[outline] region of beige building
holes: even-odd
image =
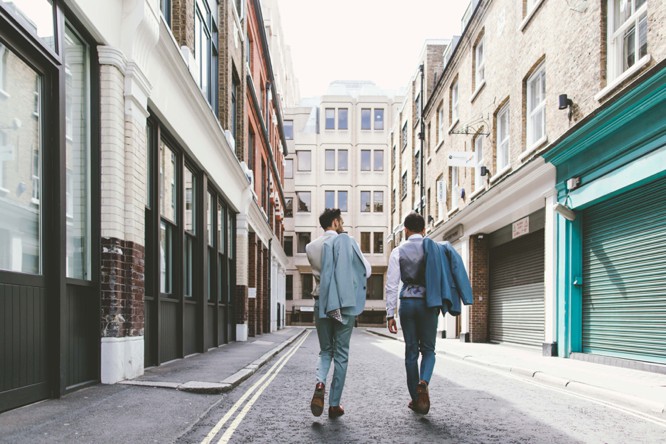
[[[397,106],[395,100],[371,82],[357,81],[339,81],[331,84],[326,94],[311,105],[288,109],[285,114],[285,127],[293,129],[288,149],[285,171],[285,192],[287,196],[285,250],[291,256],[287,272],[287,321],[293,324],[312,323],[313,301],[311,295],[314,280],[305,253],[305,245],[323,233],[317,218],[325,208],[340,208],[347,231],[358,241],[372,268],[372,275],[368,281],[368,298],[365,311],[359,318],[359,323],[373,324],[382,323],[385,315],[384,281],[388,258],[385,244],[389,211],[389,167],[388,122],[392,121]]]

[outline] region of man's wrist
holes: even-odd
[[[388,316],[387,315],[386,320],[389,321],[394,319],[394,315],[390,315],[392,316]]]

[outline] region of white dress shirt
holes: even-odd
[[[387,274],[387,279],[385,288],[387,317],[395,316],[395,313],[401,281],[400,262],[400,247],[398,246],[392,250],[389,259]],[[413,234],[406,240],[403,243],[411,239],[418,239],[424,237],[420,234]]]

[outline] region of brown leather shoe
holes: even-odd
[[[320,416],[323,412],[324,407],[325,387],[324,383],[317,383],[316,385],[314,394],[312,398],[310,408],[311,406],[311,411],[314,416]]]
[[[345,414],[344,410],[342,406],[330,406],[328,412],[328,414],[330,419],[335,419]]]
[[[417,397],[416,401],[414,405],[415,409],[418,413],[425,414],[429,413],[430,404],[428,386],[428,382],[421,380],[418,384],[416,389],[417,391]]]

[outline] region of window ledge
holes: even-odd
[[[40,204],[40,200],[35,198],[31,198],[31,203],[35,205],[35,206],[39,206]]]
[[[548,141],[547,135],[541,138],[534,143],[519,156],[519,161],[523,161],[527,158],[533,153],[540,147]]]
[[[426,162],[426,164],[430,164],[432,160],[432,158],[433,157],[429,156]]]
[[[448,133],[450,134],[451,132],[459,122],[459,118],[457,118],[448,129]]]
[[[485,79],[483,79],[470,98],[470,103],[473,103],[476,98],[483,89],[485,87],[486,83]]]
[[[444,140],[442,139],[443,140],[439,141],[435,149],[435,153],[437,153],[439,150],[444,144]]]
[[[8,195],[9,194],[9,190],[5,188],[0,186],[0,197],[4,197]]]
[[[489,181],[491,184],[493,183],[506,174],[512,170],[512,165],[508,165],[505,167],[494,175],[495,176],[490,177]]]
[[[473,200],[475,198],[487,189],[487,186],[485,185],[483,186],[477,190],[476,190],[469,195],[469,198]]]
[[[544,2],[544,0],[539,0],[532,8],[527,14],[519,26],[519,31],[524,32],[524,30],[527,26],[536,12]]]
[[[447,212],[447,217],[449,218],[453,215],[459,211],[459,207],[456,207]]]
[[[646,66],[652,59],[649,54],[639,60],[630,68],[616,78],[609,84],[597,93],[594,97],[595,100],[600,101],[607,96],[613,91],[621,84],[625,81],[630,77],[634,75],[640,70]]]
[[[11,97],[9,93],[4,90],[5,89],[0,88],[0,98],[5,99],[7,99]]]

